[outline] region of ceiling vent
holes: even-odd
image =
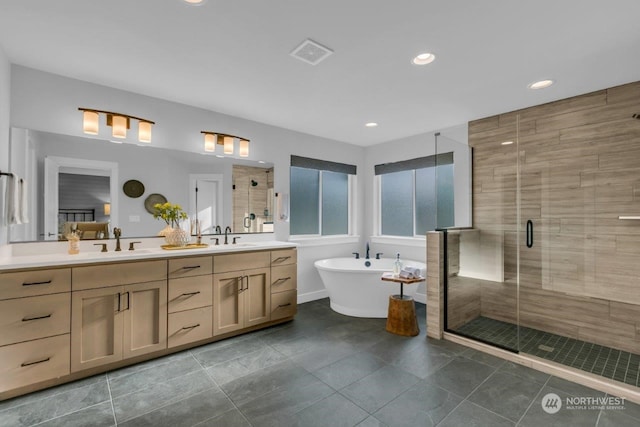
[[[300,60],[312,65],[316,65],[334,53],[332,50],[315,42],[310,39],[304,41],[291,52],[290,55]]]

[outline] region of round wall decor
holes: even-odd
[[[151,213],[152,214],[156,213],[156,209],[155,211],[154,205],[159,203],[163,204],[167,202],[167,200],[163,195],[156,193],[152,193],[145,199],[144,206],[147,212]]]
[[[129,197],[133,198],[137,198],[144,194],[145,188],[141,182],[137,180],[129,180],[124,183],[123,188],[123,192]]]

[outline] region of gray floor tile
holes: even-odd
[[[207,368],[207,373],[214,379],[217,384],[221,385],[263,369],[289,359],[269,346],[265,346],[257,351],[249,353],[230,361],[217,364]]]
[[[519,364],[507,361],[498,368],[499,372],[503,372],[518,376],[527,380],[538,383],[543,384],[550,378],[550,375]]]
[[[335,393],[334,394],[310,406],[295,414],[293,425],[297,427],[350,427],[356,425],[368,417],[368,413],[344,397],[339,394]]]
[[[455,353],[459,354],[467,350],[469,347],[464,346],[454,342],[445,340],[444,339],[440,340],[435,339],[427,337],[426,339],[427,345],[432,346],[440,347]]]
[[[102,383],[106,384],[107,380],[106,374],[100,374],[94,376],[53,387],[0,402],[0,411],[2,411],[14,407],[35,402],[39,400],[51,397],[57,394],[68,392],[75,389],[102,382]]]
[[[540,392],[538,396],[520,421],[517,427],[537,427],[541,426],[550,427],[578,427],[595,426],[599,414],[599,410],[568,409],[565,404],[566,398],[571,396],[557,389],[546,386]],[[542,407],[542,399],[549,393],[555,393],[562,399],[562,406],[557,413],[551,414],[544,411]]]
[[[237,409],[233,409],[226,412],[221,415],[214,417],[202,422],[195,425],[194,427],[251,427],[251,425],[241,413]]]
[[[468,358],[472,360],[486,364],[490,366],[498,368],[502,366],[505,362],[505,360],[489,354],[484,352],[479,351],[472,348],[470,348],[459,354],[462,356]]]
[[[624,410],[603,410],[600,415],[597,423],[597,427],[636,427],[640,424],[638,419],[629,416],[625,414]]]
[[[38,424],[39,427],[85,427],[89,426],[94,427],[102,427],[113,426],[116,424],[113,416],[113,412],[111,403],[107,401],[97,405],[89,407],[73,413]]]
[[[372,354],[368,352],[361,352],[346,357],[332,364],[315,371],[314,375],[330,386],[337,390],[342,388],[373,373],[386,365],[383,361]]]
[[[311,380],[310,374],[302,368],[297,366],[290,362],[282,362],[259,371],[252,375],[245,376],[221,385],[223,390],[237,406],[282,387],[292,387],[298,385],[305,384]]]
[[[252,352],[258,351],[264,347],[264,343],[260,340],[256,339],[244,339],[244,340],[233,342],[227,345],[219,347],[214,347],[205,351],[201,351],[194,353],[194,357],[206,368],[214,365],[232,360]]]
[[[28,426],[39,423],[72,413],[96,404],[109,401],[109,393],[106,381],[101,381],[84,387],[76,388],[27,404],[13,407],[0,412],[0,425],[5,426]]]
[[[448,364],[428,377],[427,380],[439,386],[460,396],[465,397],[484,381],[496,370],[493,367],[461,357],[457,357]]]
[[[266,426],[275,426],[292,425],[295,421],[295,414],[305,408],[313,404],[334,393],[334,390],[310,374],[308,374],[303,381],[283,387],[244,403],[245,404],[238,405],[238,409],[243,413],[252,425],[261,427]]]
[[[347,356],[358,352],[359,348],[352,344],[341,341],[336,341],[336,342],[323,346],[322,351],[315,347],[308,351],[296,354],[290,357],[293,362],[311,372],[326,366]]]
[[[429,346],[422,342],[417,343],[419,344],[410,347],[392,359],[391,364],[423,379],[450,362],[456,354],[444,348]]]
[[[165,364],[160,365],[155,369],[146,369],[142,371],[137,371],[131,374],[125,376],[109,377],[109,383],[112,397],[115,398],[149,387],[153,384],[165,382],[173,378],[183,376],[196,371],[200,371],[204,375],[202,368],[194,358],[190,356],[177,359]]]
[[[113,405],[115,412],[117,421],[120,423],[129,419],[134,418],[176,401],[181,400],[191,395],[196,394],[209,389],[219,389],[217,385],[206,375],[199,371],[193,372],[164,382],[151,384],[145,388],[137,390],[132,393],[123,395],[113,399]]]
[[[640,405],[630,401],[626,400],[625,399],[624,408],[624,414],[633,418],[640,420]],[[612,395],[611,395],[607,395],[609,396],[616,397]]]
[[[571,396],[578,397],[598,397],[605,396],[605,393],[599,391],[579,384],[556,377],[552,376],[549,380],[546,385],[555,389],[563,391]]]
[[[374,414],[375,418],[389,425],[411,427],[416,426],[427,427],[434,426],[438,423],[456,407],[462,400],[462,398],[423,380],[421,381],[375,413]]]
[[[120,426],[151,426],[155,427],[160,426],[172,426],[170,427],[192,426],[198,423],[219,415],[234,408],[232,403],[220,390],[208,390],[160,408],[156,410],[136,418],[131,419],[123,423],[117,424]]]
[[[154,359],[117,369],[108,373],[109,380],[112,380],[141,372],[148,369],[161,368],[166,364],[173,363],[181,359],[187,358],[191,358],[189,351],[183,351],[178,353],[165,356],[160,358]]]
[[[542,384],[531,382],[522,378],[507,373],[497,372],[491,376],[472,393],[467,399],[474,403],[513,421],[517,422],[526,411],[542,387]]]
[[[418,382],[419,378],[393,366],[385,366],[372,374],[359,380],[344,388],[339,392],[370,413],[374,412],[382,407]]]
[[[468,427],[512,427],[516,425],[513,422],[476,405],[468,401],[464,401],[441,422],[437,427],[459,427],[463,426]]]
[[[370,416],[363,421],[359,424],[358,423],[357,427],[388,427],[386,424],[372,416]]]

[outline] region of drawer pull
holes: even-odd
[[[51,279],[47,281],[36,282],[24,283],[21,285],[26,286],[40,285],[51,284],[52,282],[52,281]]]
[[[47,314],[49,315],[34,317],[26,318],[26,317],[22,319],[23,322],[27,322],[28,321],[44,319],[49,318],[53,315],[51,314]]]
[[[291,305],[291,303],[285,303],[287,304],[282,304],[278,305],[278,308],[286,307]]]
[[[195,265],[197,266],[185,266],[181,268],[184,270],[188,270],[200,268],[200,265]]]
[[[50,360],[50,357],[47,357],[47,358],[40,360],[32,362],[25,362],[21,364],[21,367],[26,367],[28,366],[37,364],[47,362]]]
[[[191,296],[196,295],[201,293],[200,291],[196,291],[194,292],[182,293],[181,296]]]
[[[200,326],[199,322],[198,324],[190,326],[186,326],[181,328],[183,330],[188,330],[193,329]]]
[[[277,279],[274,283],[275,284],[279,284],[286,281],[291,279],[290,275],[289,277],[281,278]]]
[[[279,257],[273,260],[273,263],[281,262],[285,261],[290,258],[292,257],[290,256],[285,256],[283,257]]]

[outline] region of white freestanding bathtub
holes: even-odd
[[[400,294],[400,284],[381,280],[382,273],[392,271],[394,260],[390,258],[376,259],[358,259],[345,257],[320,260],[314,263],[329,294],[331,308],[335,311],[348,316],[361,317],[386,318],[388,310],[388,295]],[[402,260],[404,266],[421,268],[426,275],[426,265],[421,262],[409,260]],[[418,283],[404,286],[404,295],[413,296],[417,289]],[[369,267],[365,264],[369,262]]]

